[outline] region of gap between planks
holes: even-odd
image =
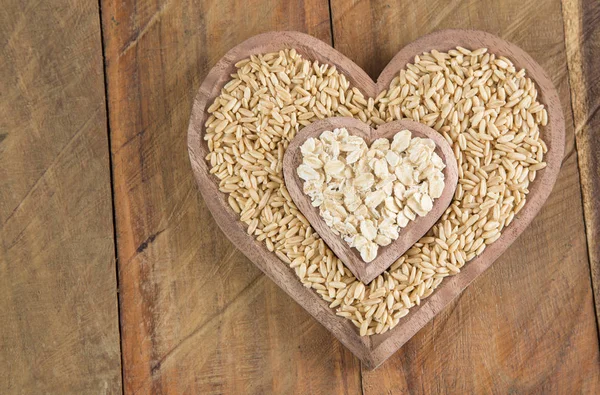
[[[121,364],[120,368],[121,372],[121,394],[125,395],[125,382],[123,352],[123,343],[121,319],[121,299],[119,291],[120,285],[118,254],[118,247],[116,221],[116,210],[115,206],[116,202],[114,177],[113,170],[114,172],[111,144],[111,134],[110,111],[108,92],[108,76],[105,43],[105,27],[103,23],[103,15],[102,0],[98,0],[98,14],[100,30],[101,49],[103,62],[102,66],[103,74],[104,92],[107,132],[107,143],[110,187],[111,199],[112,219],[114,254],[116,288],[117,312],[120,360]]]
[[[332,3],[331,5],[332,0],[328,0],[328,8],[330,28],[330,39],[331,43],[330,43],[332,48],[337,49],[335,45],[334,22],[333,18]],[[361,360],[360,365],[361,367],[359,371],[359,379],[360,385],[361,395],[365,395],[365,390],[363,376],[365,369]]]

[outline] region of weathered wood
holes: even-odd
[[[3,2],[0,16],[0,199],[0,393],[38,393],[75,394],[121,393],[121,379],[116,280],[108,141],[98,3],[63,0],[35,3],[9,0]]]
[[[373,372],[363,372],[364,392],[373,394],[412,391],[430,393],[474,393],[540,390],[544,392],[598,392],[600,365],[588,265],[573,133],[559,1],[457,2],[426,1],[417,8],[411,3],[388,3],[368,1],[351,4],[334,0],[332,6],[334,41],[338,49],[357,62],[374,77],[400,48],[422,34],[442,28],[455,27],[484,29],[515,43],[532,55],[552,78],[561,98],[567,126],[567,149],[561,172],[552,194],[532,224],[486,274],[468,288],[461,297],[421,331],[386,363]]]
[[[401,120],[384,124],[375,129],[356,118],[335,117],[312,123],[301,130],[290,143],[284,155],[283,166],[286,187],[295,204],[319,235],[343,263],[358,279],[367,284],[381,274],[431,229],[451,203],[458,181],[458,172],[457,163],[451,147],[441,134],[424,124],[409,120]],[[313,206],[309,196],[303,192],[303,182],[297,174],[298,167],[302,162],[300,147],[310,138],[318,138],[324,131],[337,128],[346,128],[350,134],[361,137],[369,146],[375,139],[384,138],[391,140],[396,133],[405,129],[411,130],[412,137],[430,138],[436,145],[435,151],[446,165],[444,169],[445,185],[441,196],[435,200],[432,210],[424,217],[418,217],[401,230],[400,237],[389,245],[380,248],[376,259],[368,263],[364,262],[355,248],[351,248],[339,235],[335,234],[320,216],[318,208]]]
[[[197,190],[187,152],[186,137],[192,103],[201,82],[209,70],[225,52],[248,37],[267,30],[280,29],[302,30],[330,43],[329,16],[327,2],[309,0],[301,2],[265,0],[260,1],[192,2],[177,0],[128,2],[105,0],[102,4],[107,70],[116,202],[125,392],[186,393],[356,393],[360,387],[359,361],[251,263],[232,245],[218,228]]]
[[[391,60],[375,83],[353,62],[322,42],[304,34],[292,32],[276,32],[256,36],[240,44],[228,52],[212,69],[199,89],[191,116],[188,137],[190,156],[197,182],[211,212],[228,237],[262,270],[327,328],[371,369],[378,366],[410,338],[495,261],[502,252],[522,233],[546,200],[556,179],[564,151],[564,121],[558,96],[551,82],[537,63],[520,48],[493,35],[481,31],[445,30],[425,36],[406,46]],[[417,54],[434,49],[446,51],[456,47],[487,47],[493,52],[502,54],[512,58],[516,67],[528,69],[530,77],[538,84],[541,102],[548,108],[549,123],[544,132],[544,140],[549,149],[545,157],[547,166],[530,186],[527,203],[508,229],[481,254],[462,269],[460,275],[446,279],[436,292],[416,307],[392,330],[384,334],[371,336],[367,339],[359,337],[356,328],[327,308],[328,304],[314,292],[300,285],[293,270],[283,266],[279,258],[247,233],[238,216],[228,204],[225,194],[219,192],[217,179],[210,174],[206,159],[208,147],[204,140],[205,123],[208,116],[206,110],[217,96],[234,69],[235,63],[253,54],[275,51],[288,47],[294,48],[306,57],[333,65],[347,76],[350,83],[371,97],[386,88],[399,71]]]
[[[565,40],[574,117],[576,145],[583,201],[587,239],[587,244],[594,290],[597,320],[600,326],[600,134],[600,2],[588,0],[562,0],[562,6],[565,35]]]

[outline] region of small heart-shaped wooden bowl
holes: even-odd
[[[517,46],[486,32],[470,30],[443,30],[425,36],[401,49],[385,68],[375,82],[357,65],[335,49],[314,37],[298,32],[270,32],[252,37],[230,50],[211,70],[200,87],[193,105],[188,132],[188,149],[191,163],[198,186],[206,204],[226,236],[254,263],[317,320],[327,328],[370,369],[377,367],[413,336],[492,264],[525,229],[540,209],[550,193],[558,175],[564,153],[565,130],[561,104],[554,86],[539,64]],[[545,157],[547,165],[530,186],[526,204],[503,234],[480,255],[467,263],[458,275],[445,279],[433,294],[411,309],[395,328],[383,334],[362,337],[351,321],[337,315],[319,295],[301,283],[293,270],[262,244],[246,233],[246,227],[227,202],[227,195],[219,191],[217,178],[210,173],[205,157],[209,152],[207,144],[203,139],[206,130],[207,110],[236,69],[235,63],[252,55],[293,48],[305,58],[333,65],[348,78],[352,86],[357,87],[366,97],[376,97],[408,63],[413,62],[415,55],[433,50],[446,51],[457,46],[472,48],[487,47],[490,52],[510,58],[517,68],[525,68],[538,89],[538,100],[547,107],[549,122],[540,135],[549,149]]]
[[[298,208],[325,242],[350,271],[361,281],[366,284],[370,282],[384,271],[416,242],[429,231],[450,204],[458,181],[457,163],[451,148],[441,134],[426,125],[410,120],[401,120],[381,125],[375,129],[355,118],[335,117],[315,122],[301,129],[290,143],[284,155],[283,170],[286,186],[291,197]],[[379,253],[373,261],[365,263],[356,249],[351,247],[325,223],[319,213],[319,208],[312,205],[310,198],[303,191],[303,181],[297,176],[297,168],[303,162],[300,148],[308,138],[318,138],[322,132],[337,128],[346,128],[351,135],[362,137],[369,146],[376,138],[386,138],[391,140],[396,133],[405,129],[411,131],[413,137],[429,138],[436,143],[436,152],[446,165],[444,170],[445,184],[442,195],[434,201],[433,209],[424,217],[418,217],[404,228],[400,230],[399,238],[387,246],[379,248]]]

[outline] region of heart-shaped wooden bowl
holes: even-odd
[[[299,32],[271,32],[252,37],[229,51],[211,70],[202,84],[194,101],[188,132],[188,149],[193,170],[200,190],[208,207],[226,236],[252,261],[298,303],[328,329],[370,369],[379,365],[407,341],[496,260],[530,223],[549,195],[556,180],[564,153],[564,121],[560,102],[556,91],[543,70],[527,53],[511,43],[485,32],[468,30],[442,30],[423,37],[403,48],[384,69],[376,83],[357,65],[330,46],[315,38]],[[206,111],[235,70],[235,63],[254,54],[278,51],[285,48],[293,48],[306,58],[333,65],[342,73],[346,75],[351,84],[361,90],[365,96],[376,97],[377,93],[386,88],[397,73],[413,60],[415,55],[433,50],[446,51],[457,46],[472,48],[487,47],[490,52],[510,58],[517,68],[525,68],[528,74],[538,87],[538,100],[546,106],[549,119],[548,125],[543,128],[541,135],[548,148],[545,158],[547,167],[539,172],[536,179],[530,186],[527,202],[511,224],[502,233],[499,239],[487,247],[483,253],[466,264],[458,275],[445,279],[433,294],[411,309],[395,328],[383,334],[366,337],[361,337],[351,321],[336,315],[327,302],[312,290],[303,286],[292,269],[282,262],[262,244],[246,233],[246,227],[227,203],[227,196],[219,191],[217,178],[211,175],[205,158],[209,151],[203,138],[208,115]]]
[[[319,235],[343,263],[362,283],[369,283],[388,268],[434,225],[451,203],[458,181],[457,163],[451,147],[441,134],[426,125],[410,120],[400,120],[384,124],[375,129],[355,118],[341,117],[334,117],[312,123],[300,130],[290,143],[284,155],[283,170],[286,187],[295,204]],[[300,147],[309,137],[318,138],[323,131],[337,128],[346,128],[350,134],[362,137],[369,146],[376,138],[386,138],[391,140],[396,133],[405,129],[411,130],[412,137],[431,138],[436,145],[436,152],[447,166],[443,171],[445,178],[445,185],[441,196],[435,200],[432,210],[424,217],[418,217],[404,228],[400,230],[399,238],[387,246],[379,248],[379,253],[373,261],[365,263],[356,249],[351,247],[324,222],[317,207],[313,207],[309,197],[303,191],[303,181],[297,176],[297,168],[302,162]]]

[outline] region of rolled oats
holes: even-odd
[[[402,130],[395,134],[391,142],[385,138],[376,139],[369,148],[362,138],[350,135],[344,127],[330,131],[325,131],[317,138],[309,138],[301,147],[302,161],[297,170],[298,176],[304,181],[303,190],[311,199],[313,206],[319,207],[319,213],[329,227],[352,247],[356,248],[365,262],[370,262],[376,258],[380,246],[386,246],[399,237],[400,230],[418,215],[423,217],[432,210],[434,199],[439,198],[444,187],[443,162],[435,152],[435,144],[431,139],[413,138],[410,131]]]

